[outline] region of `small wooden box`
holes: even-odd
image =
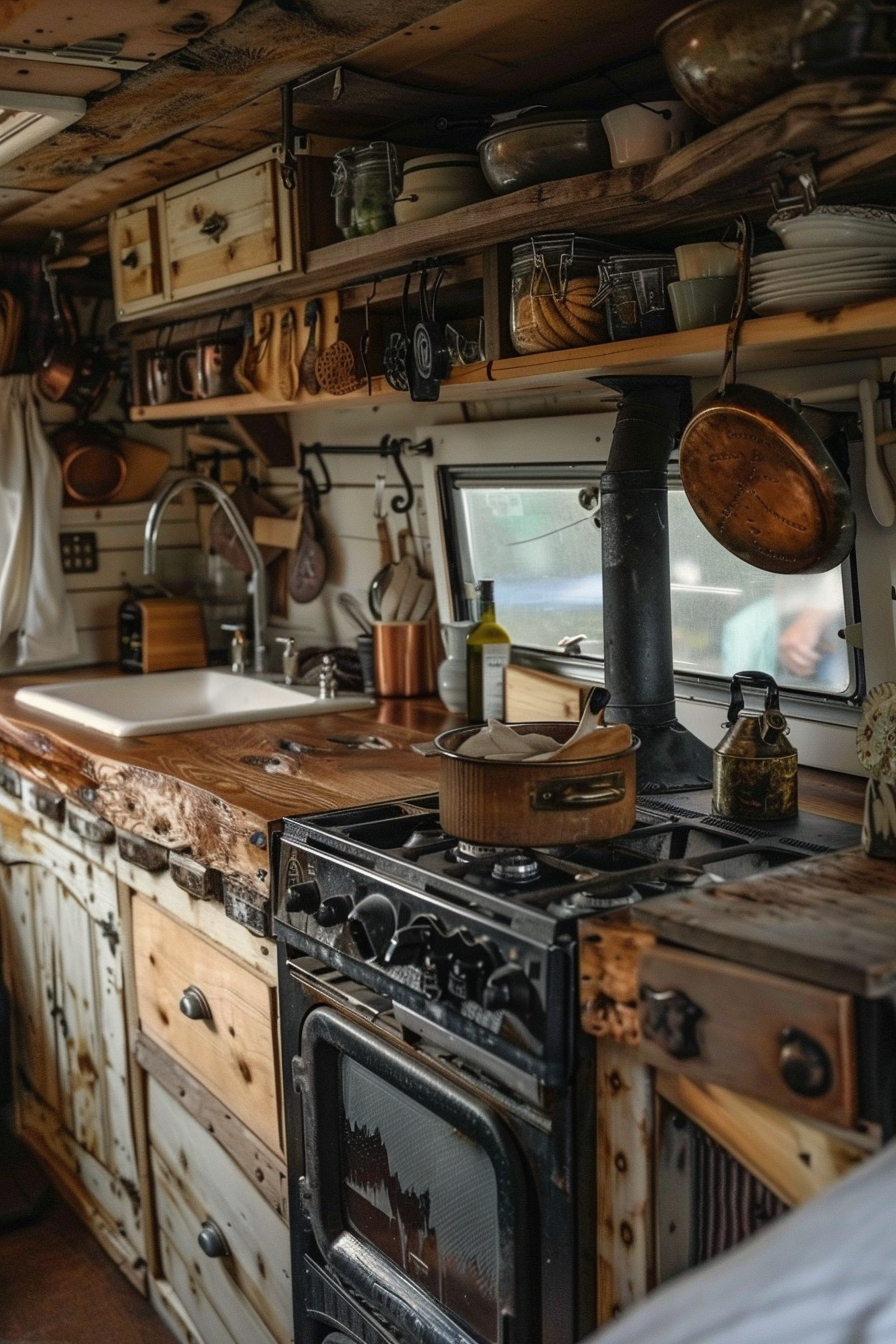
[[[510,664],[505,670],[505,722],[578,721],[593,684]]]
[[[155,597],[128,601],[121,606],[119,617],[120,660],[123,669],[130,671],[151,672],[207,666],[207,651],[202,610],[198,600],[183,598]]]

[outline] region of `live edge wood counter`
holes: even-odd
[[[121,831],[172,850],[188,850],[199,864],[221,872],[258,909],[269,901],[270,844],[281,817],[424,793],[438,787],[438,761],[412,752],[411,747],[460,721],[434,700],[386,700],[369,709],[136,738],[114,738],[56,720],[18,705],[13,698],[18,686],[52,678],[35,676],[0,680],[0,761],[33,783],[98,816]],[[360,749],[337,739],[373,737],[388,745],[379,749]]]

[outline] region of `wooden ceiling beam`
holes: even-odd
[[[278,7],[274,0],[249,0],[230,22],[213,30],[190,46],[131,75],[121,87],[98,102],[77,124],[0,169],[0,187],[56,192],[99,174],[126,159],[175,142],[197,128],[218,119],[287,82],[347,59],[361,48],[443,8],[442,0],[322,0],[293,14]],[[187,166],[181,177],[195,170]]]

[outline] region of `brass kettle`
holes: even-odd
[[[786,718],[780,710],[778,685],[770,675],[756,671],[743,671],[732,676],[726,734],[713,752],[713,812],[742,822],[783,820],[797,815],[797,752],[787,739],[789,731]],[[744,709],[743,686],[765,689],[765,709],[760,712]]]

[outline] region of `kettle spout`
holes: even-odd
[[[775,745],[781,737],[790,731],[785,717],[779,710],[770,709],[765,711],[759,718],[759,734],[763,742],[767,745]]]

